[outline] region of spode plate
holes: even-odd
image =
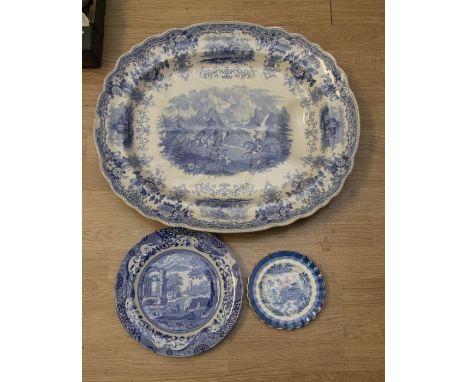
[[[100,156],[101,168],[112,188],[125,202],[146,216],[171,225],[177,225],[204,231],[232,232],[253,231],[290,223],[299,218],[308,216],[327,203],[339,192],[352,168],[359,136],[359,118],[357,105],[344,73],[337,65],[333,57],[300,35],[288,33],[277,27],[268,28],[252,24],[232,22],[221,22],[194,25],[186,28],[170,30],[161,35],[151,37],[122,56],[106,79],[98,101],[95,122],[95,139]]]
[[[325,283],[318,267],[307,257],[297,252],[289,251],[278,251],[263,258],[254,268],[249,278],[248,287],[248,297],[250,305],[259,318],[272,327],[280,329],[295,329],[305,325],[315,318],[323,303],[325,294]]]
[[[194,232],[184,228],[166,228],[145,237],[129,251],[118,272],[116,284],[116,299],[118,315],[127,332],[145,347],[153,351],[165,355],[179,357],[195,355],[210,349],[222,340],[236,323],[242,305],[242,280],[238,264],[226,246],[215,237],[207,233]]]

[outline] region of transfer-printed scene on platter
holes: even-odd
[[[218,288],[216,274],[211,265],[197,253],[187,250],[176,250],[178,251],[160,255],[146,267],[140,279],[138,291],[140,304],[143,312],[154,325],[164,330],[175,332],[185,332],[198,328],[209,320],[215,311],[218,299]]]
[[[161,143],[164,155],[178,167],[191,174],[221,175],[231,175],[244,171],[258,172],[276,166],[286,160],[289,155],[291,147],[291,130],[289,124],[290,116],[285,107],[281,105],[281,97],[270,94],[265,90],[249,88],[245,86],[224,87],[211,87],[207,89],[195,90],[172,98],[160,117],[160,125],[162,138]]]

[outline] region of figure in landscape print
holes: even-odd
[[[235,86],[228,88],[213,87],[206,89],[192,90],[186,95],[180,95],[170,99],[160,118],[161,142],[162,151],[166,158],[189,174],[202,174],[219,176],[232,175],[243,171],[260,172],[279,165],[288,158],[291,148],[291,139],[290,116],[285,107],[281,105],[282,99],[262,89],[251,89],[244,86]]]

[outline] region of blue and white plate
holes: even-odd
[[[259,318],[267,324],[277,329],[296,329],[308,324],[319,312],[324,301],[325,291],[325,285],[322,274],[316,265],[307,257],[299,253],[291,251],[279,251],[265,257],[255,266],[249,278],[248,289],[248,297],[251,307]]]
[[[116,285],[116,301],[118,315],[127,332],[145,347],[154,352],[169,356],[180,357],[195,355],[210,349],[222,340],[236,323],[242,305],[242,280],[238,264],[227,247],[212,234],[196,232],[183,228],[166,228],[145,237],[129,251],[118,271]]]
[[[146,216],[169,225],[182,226],[203,231],[228,232],[254,231],[287,224],[311,214],[328,203],[341,189],[352,168],[359,137],[359,116],[356,102],[345,75],[332,56],[300,35],[288,33],[280,28],[233,22],[219,22],[194,25],[186,28],[170,30],[160,35],[151,37],[122,56],[106,79],[98,101],[95,119],[95,137],[103,173],[116,193],[128,204]]]

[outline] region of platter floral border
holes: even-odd
[[[279,27],[265,27],[255,24],[232,21],[227,22],[211,22],[196,24],[183,28],[170,29],[162,34],[149,37],[140,44],[136,45],[128,52],[120,57],[113,70],[109,73],[104,81],[103,89],[98,99],[95,118],[95,141],[98,151],[101,170],[115,193],[127,204],[148,218],[158,220],[170,226],[178,226],[202,231],[221,232],[247,232],[263,230],[276,226],[283,226],[311,215],[329,203],[341,190],[353,167],[360,134],[360,124],[358,107],[354,95],[349,87],[346,75],[332,55],[322,50],[319,45],[312,43],[300,34],[290,33]],[[338,175],[333,185],[328,192],[304,201],[303,207],[294,209],[284,200],[279,201],[270,212],[271,206],[258,207],[253,219],[239,223],[202,220],[192,216],[190,209],[177,200],[157,200],[158,206],[150,208],[141,202],[142,195],[126,190],[119,181],[119,177],[115,175],[115,170],[132,160],[115,154],[106,144],[104,126],[105,115],[104,111],[112,93],[115,79],[121,77],[125,65],[144,53],[150,46],[166,44],[173,52],[175,59],[175,69],[182,76],[187,75],[190,68],[190,50],[195,48],[188,43],[185,51],[178,52],[173,45],[176,37],[189,35],[195,40],[199,34],[211,32],[230,32],[234,30],[242,30],[267,43],[269,38],[282,38],[311,52],[325,61],[331,68],[341,94],[341,98],[347,109],[346,118],[351,128],[350,142],[343,156],[335,160],[317,164],[324,166],[334,173]],[[140,100],[151,104],[152,100]],[[165,86],[163,81],[159,86]],[[163,62],[162,67],[168,64]],[[122,89],[126,84],[121,84]]]
[[[299,328],[309,324],[310,321],[315,319],[318,313],[320,312],[325,299],[326,290],[323,276],[316,264],[306,256],[300,253],[292,251],[277,251],[266,256],[257,263],[248,278],[247,293],[247,297],[250,306],[259,319],[273,328],[290,330]],[[289,258],[305,264],[310,270],[315,280],[317,288],[315,302],[309,311],[305,313],[302,317],[295,320],[287,322],[273,319],[264,312],[259,306],[256,300],[254,290],[256,283],[255,279],[261,269],[268,263],[279,258]]]
[[[215,346],[226,337],[236,323],[242,306],[243,294],[243,284],[239,266],[232,254],[222,241],[209,233],[197,232],[184,228],[170,227],[155,232],[146,236],[129,251],[122,262],[117,274],[115,287],[116,305],[117,315],[128,334],[149,350],[163,355],[177,357],[185,357],[199,354],[209,350]],[[192,334],[178,333],[166,333],[158,330],[147,322],[144,315],[136,306],[136,297],[134,283],[138,274],[150,260],[161,251],[177,248],[189,248],[191,247],[210,257],[216,265],[233,279],[221,280],[227,290],[219,303],[219,308],[210,325],[197,330]]]

